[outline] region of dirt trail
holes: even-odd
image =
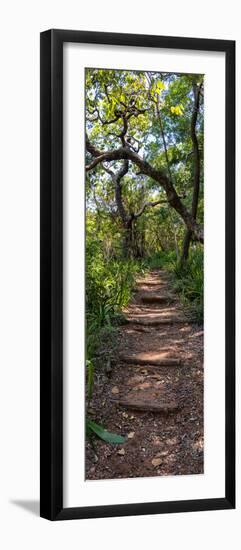
[[[87,441],[86,448],[86,479],[141,477],[161,475],[198,474],[203,472],[203,328],[187,321],[178,300],[173,291],[168,274],[163,271],[153,271],[141,279],[137,280],[136,291],[131,302],[124,312],[127,322],[118,329],[117,344],[114,351],[104,341],[102,351],[107,368],[99,367],[96,374],[95,390],[90,408],[89,414],[93,413],[93,418],[111,431],[128,436],[124,444],[115,446],[109,445],[99,440],[95,442],[95,450]]]

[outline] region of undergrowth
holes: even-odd
[[[87,247],[86,254],[86,356],[88,379],[88,391],[89,397],[91,397],[93,386],[94,372],[94,362],[95,354],[103,337],[113,336],[116,327],[122,318],[121,309],[129,303],[135,282],[136,274],[144,273],[145,269],[144,263],[129,259],[125,260],[112,258],[107,261],[98,242],[92,240]]]
[[[149,269],[165,269],[170,272],[174,288],[177,292],[184,308],[189,317],[194,321],[201,323],[203,319],[204,282],[203,265],[203,249],[198,245],[194,245],[190,250],[188,259],[182,266],[179,259],[177,259],[175,251],[167,252],[160,252],[147,259],[146,264]]]

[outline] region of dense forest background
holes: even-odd
[[[89,395],[92,390],[95,349],[104,332],[111,334],[121,315],[121,308],[127,304],[130,298],[136,274],[151,269],[164,267],[171,272],[174,287],[180,295],[184,308],[194,320],[201,322],[203,315],[203,226],[204,204],[203,181],[204,115],[204,88],[203,75],[163,73],[97,69],[86,69],[86,226],[87,356]]]

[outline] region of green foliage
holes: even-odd
[[[170,272],[172,279],[174,288],[177,292],[188,315],[194,321],[202,323],[203,319],[204,282],[203,275],[203,250],[200,245],[193,245],[190,251],[188,260],[182,265],[179,258],[177,258],[175,251],[171,250],[164,252],[160,251],[147,258],[145,262],[147,269],[164,269]]]
[[[94,255],[92,246],[92,255],[89,254],[87,247],[86,262],[86,307],[87,329],[87,358],[91,357],[95,346],[95,342],[98,337],[100,329],[106,326],[110,328],[112,324],[118,316],[122,307],[128,304],[135,279],[135,275],[143,271],[143,266],[134,260],[113,259],[108,262],[106,262],[99,246],[96,250]]]
[[[94,377],[95,355],[104,332],[112,332],[115,326],[119,321],[121,317],[121,308],[127,305],[130,299],[135,280],[136,273],[142,273],[144,269],[144,264],[131,259],[125,259],[114,257],[109,258],[103,240],[96,235],[93,231],[93,215],[89,219],[87,216],[86,247],[86,356],[87,388],[88,398],[91,399],[93,391]],[[105,238],[109,239],[108,232],[108,228],[106,228]],[[110,243],[111,248],[114,243]]]
[[[88,436],[92,433],[93,433],[106,442],[112,444],[121,444],[125,442],[125,437],[122,436],[108,431],[100,425],[93,421],[87,418],[86,423],[86,428],[87,436]]]
[[[177,261],[172,263],[171,268],[174,278],[174,286],[180,295],[184,305],[187,309],[187,311],[196,322],[203,322],[203,311],[204,289],[203,266],[203,251],[200,247],[196,245],[195,248],[191,249],[188,260],[182,265]]]
[[[90,332],[97,331],[105,325],[110,326],[113,319],[123,306],[127,305],[130,299],[135,279],[135,275],[143,270],[143,267],[135,260],[114,259],[106,260],[101,244],[97,241],[93,241],[87,244],[86,251],[86,297],[87,319],[87,336],[89,327]]]
[[[171,271],[171,267],[175,262],[176,258],[175,253],[175,251],[171,250],[163,252],[164,251],[159,251],[155,253],[146,259],[146,265],[148,269],[170,269]]]

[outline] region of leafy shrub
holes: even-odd
[[[113,323],[120,317],[121,308],[127,305],[130,299],[135,280],[136,274],[144,271],[144,265],[136,260],[127,260],[111,258],[107,261],[100,241],[92,236],[89,240],[87,237],[86,256],[86,337],[87,381],[89,398],[92,394],[94,374],[93,373],[94,355],[98,347],[103,329],[113,330]]]
[[[169,267],[173,275],[174,286],[180,296],[184,306],[186,307],[187,311],[196,322],[203,322],[203,310],[204,288],[203,265],[203,248],[196,246],[195,248],[190,250],[190,254],[188,259],[183,266],[177,261],[169,263]]]
[[[187,261],[182,265],[174,250],[164,252],[160,251],[151,256],[145,260],[145,266],[149,269],[164,269],[172,273],[173,285],[180,297],[184,307],[189,315],[194,321],[201,322],[203,321],[203,300],[204,288],[203,265],[203,248],[199,245],[195,244],[190,250],[189,257]]]
[[[158,269],[167,268],[171,266],[175,261],[176,257],[176,255],[175,251],[170,251],[162,252],[164,251],[159,251],[154,254],[145,260],[145,264],[147,268],[151,270],[154,269]]]

